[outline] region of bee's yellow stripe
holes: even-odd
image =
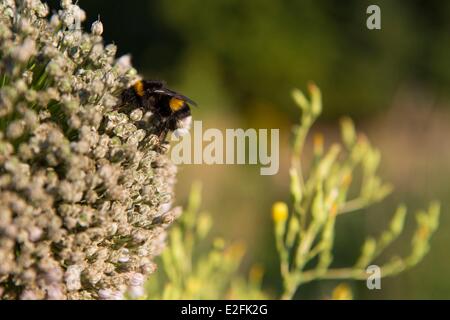
[[[171,108],[172,112],[175,112],[179,110],[183,107],[184,103],[184,101],[180,99],[173,97],[172,97],[169,102],[170,110]]]
[[[144,96],[144,87],[143,82],[139,80],[139,81],[136,82],[133,86],[135,91],[137,95],[142,96],[140,97]]]

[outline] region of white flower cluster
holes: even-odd
[[[176,169],[170,162],[153,131],[152,117],[139,107],[126,113],[114,111],[119,93],[137,79],[136,71],[131,66],[129,56],[115,59],[116,45],[104,46],[102,38],[103,26],[100,21],[93,23],[90,34],[81,31],[81,24],[85,18],[85,12],[69,0],[61,0],[61,10],[47,18],[50,8],[39,0],[2,0],[0,4],[0,299],[117,299],[127,293],[133,297],[141,295],[145,277],[156,269],[152,258],[161,252],[165,241],[165,229],[179,214],[179,208],[171,209]]]

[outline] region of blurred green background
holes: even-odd
[[[291,126],[298,121],[298,111],[289,97],[292,87],[304,88],[307,80],[314,80],[322,90],[324,98],[324,113],[315,130],[324,132],[328,141],[337,139],[337,121],[341,115],[351,115],[358,125],[382,151],[382,174],[396,186],[395,192],[384,203],[362,213],[344,216],[338,224],[335,265],[352,264],[358,255],[362,239],[368,234],[374,235],[386,226],[398,202],[406,202],[411,210],[426,207],[430,199],[442,200],[441,226],[433,240],[431,252],[419,266],[394,278],[382,280],[382,289],[369,291],[363,282],[350,282],[356,298],[366,299],[383,298],[450,298],[449,252],[450,238],[450,221],[447,210],[450,200],[450,93],[450,2],[437,0],[429,1],[326,1],[220,0],[94,1],[80,0],[79,5],[86,10],[89,24],[100,16],[105,28],[105,39],[118,45],[119,54],[131,53],[136,68],[146,77],[166,80],[170,87],[182,92],[197,101],[200,107],[192,111],[195,119],[202,119],[204,127],[227,128],[280,128],[281,142],[281,162],[279,175],[260,176],[258,166],[206,165],[185,165],[180,168],[177,190],[178,203],[183,204],[193,180],[202,180],[204,187],[204,207],[213,213],[215,224],[214,233],[232,241],[243,241],[249,249],[241,271],[246,272],[251,264],[258,263],[266,267],[265,288],[275,296],[279,289],[278,262],[274,245],[270,215],[271,204],[278,199],[288,201],[288,151]],[[324,281],[307,285],[299,291],[297,298],[326,298],[338,282]],[[381,7],[382,30],[366,29],[366,7],[375,3]],[[409,252],[408,231],[392,252]],[[408,218],[412,228],[414,218],[411,214]]]

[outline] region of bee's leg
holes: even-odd
[[[159,137],[159,143],[156,148],[157,151],[164,154],[165,153],[166,153],[169,147],[169,143],[166,139],[169,130],[165,128],[164,128],[163,129],[160,133],[158,139]]]
[[[170,131],[174,131],[179,128],[178,127],[178,122],[179,114],[171,114],[170,116],[164,119],[159,127],[159,138],[160,144],[161,146],[166,145],[170,144],[168,143],[170,142],[166,141],[167,135]]]
[[[177,126],[177,119],[175,115],[173,114],[163,120],[161,127],[161,130],[160,137],[165,138],[159,140],[162,141],[165,139],[169,131],[173,131],[176,130]]]
[[[164,143],[166,142],[165,140],[167,136],[167,134],[169,130],[167,128],[163,127],[160,131],[158,138],[159,138],[160,143]]]

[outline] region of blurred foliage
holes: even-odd
[[[162,255],[158,277],[150,277],[147,286],[147,298],[152,299],[262,299],[267,297],[261,292],[262,269],[256,266],[251,270],[248,280],[238,276],[237,271],[245,250],[242,244],[228,244],[221,238],[215,238],[210,248],[199,250],[209,232],[212,222],[209,214],[200,210],[201,194],[200,183],[195,183],[192,188],[187,207],[177,225],[171,229],[167,248]]]
[[[305,283],[315,280],[328,279],[346,279],[365,280],[369,277],[366,270],[403,231],[406,213],[405,205],[399,206],[392,218],[389,226],[378,239],[367,237],[362,247],[360,256],[351,267],[332,268],[336,220],[344,214],[360,210],[384,199],[391,191],[391,186],[382,181],[377,172],[380,161],[380,152],[372,147],[365,136],[356,134],[353,124],[349,118],[342,120],[342,144],[334,143],[326,151],[322,135],[315,136],[313,149],[314,157],[308,176],[303,174],[303,153],[304,142],[311,127],[322,111],[322,102],[320,90],[313,84],[309,84],[309,91],[311,96],[309,100],[299,89],[293,92],[294,100],[302,112],[300,125],[296,128],[290,173],[290,188],[292,204],[292,211],[288,213],[288,206],[282,202],[274,203],[272,211],[275,228],[276,244],[280,259],[284,290],[282,298],[287,299],[293,298],[298,288]],[[416,216],[417,227],[411,242],[412,246],[411,253],[403,258],[396,256],[378,265],[382,277],[395,275],[417,264],[429,250],[429,240],[438,227],[440,204],[435,202],[430,205],[428,210],[419,211]],[[362,170],[362,180],[351,193],[353,178],[358,170]]]
[[[202,105],[214,108],[211,102],[219,98],[232,100],[237,112],[243,112],[248,118],[270,106],[284,106],[283,112],[293,116],[285,93],[296,83],[302,83],[314,78],[326,92],[330,102],[325,117],[347,114],[354,116],[369,115],[382,110],[401,86],[420,86],[435,93],[437,98],[449,99],[447,88],[450,84],[450,65],[447,55],[450,50],[450,3],[437,0],[427,1],[377,1],[382,13],[382,31],[370,31],[365,27],[367,6],[373,2],[352,0],[342,4],[327,0],[282,1],[262,0],[255,1],[219,0],[207,2],[196,0],[109,2],[105,0],[93,1],[80,1],[90,12],[101,12],[103,21],[108,27],[105,34],[106,39],[120,43],[121,53],[132,53],[136,65],[149,77],[161,77],[188,89]],[[126,28],[116,21],[126,21]],[[97,19],[95,13],[90,19]]]
[[[350,287],[345,283],[341,283],[333,290],[332,295],[332,299],[335,300],[352,300],[353,298],[353,294]]]
[[[391,191],[391,186],[382,181],[377,172],[380,161],[380,152],[372,147],[365,136],[357,134],[351,120],[346,117],[342,122],[342,145],[335,143],[326,152],[323,136],[319,135],[314,139],[314,160],[307,177],[302,171],[302,153],[306,137],[311,127],[322,111],[321,93],[315,85],[311,84],[309,88],[311,96],[309,100],[299,89],[293,92],[294,100],[302,112],[300,123],[295,129],[290,175],[291,211],[285,202],[275,202],[272,208],[276,246],[280,260],[280,270],[283,283],[282,299],[293,299],[298,288],[308,282],[327,279],[368,280],[368,268],[403,232],[407,210],[403,204],[399,206],[386,229],[378,238],[367,237],[362,247],[360,256],[352,266],[332,268],[336,219],[349,212],[358,211],[384,199]],[[171,229],[167,250],[162,253],[161,270],[158,279],[149,278],[147,296],[152,299],[262,299],[270,297],[262,291],[261,283],[263,273],[261,267],[253,267],[248,280],[238,276],[238,268],[244,252],[242,245],[227,245],[221,237],[213,240],[212,248],[196,252],[211,228],[211,217],[206,213],[199,211],[201,193],[199,185],[195,184],[191,192],[188,205],[177,225]],[[394,256],[379,265],[381,278],[396,275],[420,262],[429,250],[429,241],[439,225],[440,204],[434,201],[427,210],[418,211],[416,217],[417,228],[411,241],[412,252],[405,257]],[[353,299],[353,292],[347,284],[341,283],[332,292],[331,299]],[[362,179],[356,191],[351,192],[353,177],[358,170],[362,170]]]

